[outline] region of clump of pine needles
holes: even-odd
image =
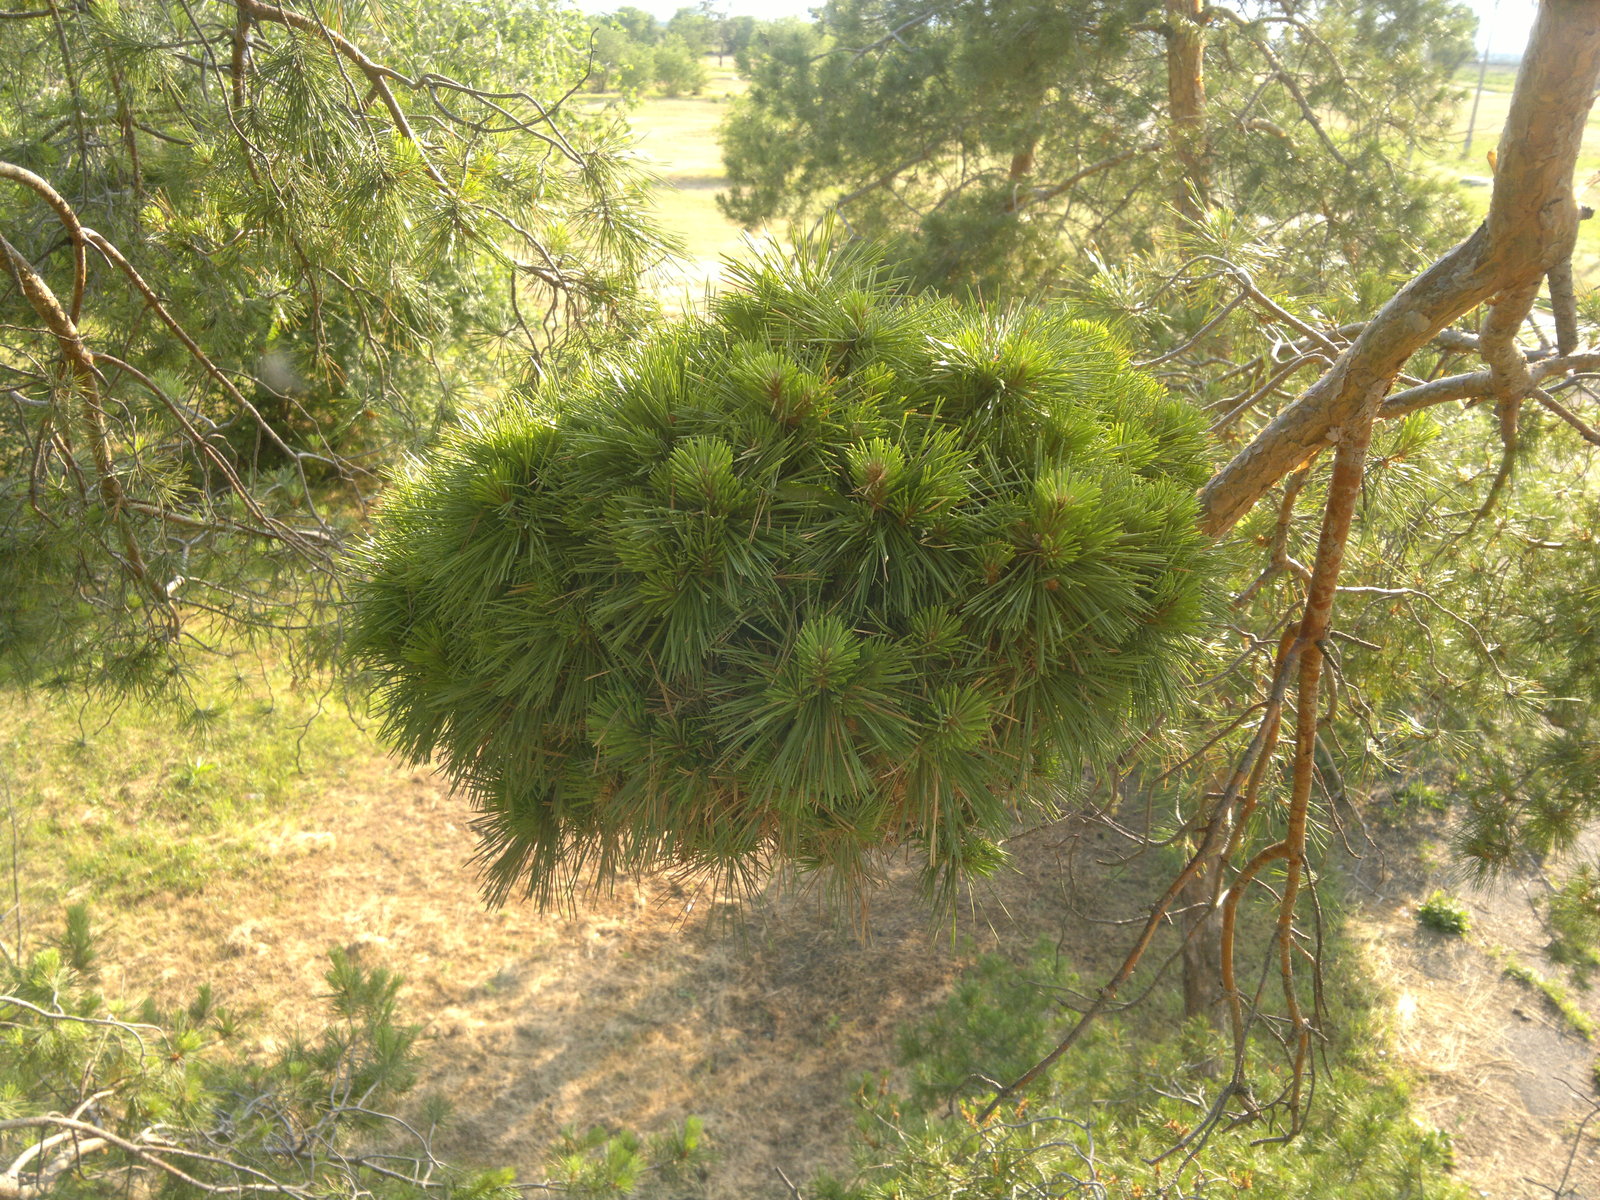
[[[593,867],[600,877],[665,865],[740,877],[777,859],[859,882],[876,847],[912,842],[924,853],[930,885],[995,866],[995,842],[1021,807],[1055,804],[1064,767],[1110,754],[1120,735],[1171,697],[1202,619],[1207,576],[1192,494],[1205,475],[1202,424],[1193,410],[1132,369],[1106,330],[1057,308],[984,313],[901,289],[868,250],[814,246],[738,268],[737,287],[705,317],[682,320],[624,362],[604,364],[532,404],[473,425],[392,493],[371,546],[355,612],[355,651],[375,672],[388,738],[413,758],[437,757],[478,802],[487,891],[497,901],[521,889],[542,899]]]

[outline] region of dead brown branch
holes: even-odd
[[[1493,398],[1500,406],[1505,458],[1490,501],[1508,476],[1520,403],[1531,395],[1594,442],[1600,435],[1540,388],[1541,381],[1596,365],[1566,341],[1556,355],[1532,365],[1515,340],[1542,281],[1569,259],[1580,215],[1571,186],[1576,159],[1600,66],[1600,5],[1579,0],[1545,0],[1536,23],[1506,125],[1489,217],[1475,233],[1397,293],[1370,321],[1327,335],[1280,307],[1233,264],[1215,260],[1211,277],[1231,276],[1261,311],[1299,334],[1296,368],[1309,352],[1324,351],[1333,361],[1316,381],[1263,428],[1201,491],[1200,528],[1217,537],[1227,532],[1265,494],[1287,476],[1266,570],[1240,597],[1247,600],[1289,567],[1288,532],[1311,465],[1322,449],[1335,448],[1315,559],[1302,576],[1307,589],[1298,620],[1279,644],[1258,725],[1221,791],[1205,793],[1196,850],[1149,914],[1122,964],[1053,1050],[1015,1081],[999,1089],[986,1114],[1048,1070],[1111,1005],[1192,883],[1218,858],[1225,869],[1211,892],[1221,911],[1221,982],[1233,1043],[1233,1073],[1190,1143],[1199,1145],[1235,1095],[1248,1095],[1245,1073],[1253,1023],[1259,1019],[1267,975],[1249,996],[1238,979],[1238,919],[1245,896],[1262,887],[1275,899],[1270,963],[1281,997],[1281,1013],[1272,1023],[1290,1064],[1289,1083],[1274,1102],[1288,1111],[1287,1137],[1302,1128],[1317,1033],[1316,980],[1307,1006],[1298,960],[1317,961],[1300,942],[1295,917],[1310,883],[1307,848],[1321,728],[1330,718],[1324,668],[1344,563],[1375,422],[1453,398]],[[1410,358],[1482,303],[1491,305],[1479,336],[1462,335],[1451,348],[1478,352],[1488,370],[1424,382],[1390,397]],[[1293,712],[1281,837],[1237,865],[1244,829],[1275,761],[1285,715]],[[1288,376],[1281,372],[1246,403],[1253,403]],[[1207,256],[1200,256],[1172,278],[1174,285]],[[1263,877],[1269,869],[1282,873],[1272,884]]]

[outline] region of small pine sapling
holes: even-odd
[[[20,944],[0,959],[0,1198],[28,1200],[117,1195],[214,1196],[254,1193],[294,1198],[361,1196],[379,1200],[515,1200],[529,1190],[559,1190],[600,1200],[623,1200],[652,1183],[652,1195],[702,1172],[709,1156],[698,1117],[644,1141],[626,1130],[567,1140],[549,1159],[550,1180],[517,1184],[512,1169],[463,1170],[439,1159],[433,1149],[433,1135],[450,1114],[440,1095],[406,1100],[417,1079],[419,1026],[400,1023],[397,976],[335,950],[325,977],[330,1020],[317,1034],[289,1039],[280,1052],[239,1053],[242,1026],[203,984],[188,1005],[167,1010],[148,999],[131,1010],[98,996],[83,965],[98,958],[86,909],[72,906],[60,942],[28,954]]]

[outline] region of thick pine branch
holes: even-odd
[[[1500,146],[1489,218],[1473,235],[1395,295],[1361,331],[1328,371],[1246,445],[1201,491],[1201,529],[1217,537],[1227,532],[1273,485],[1320,449],[1338,445],[1363,407],[1386,396],[1410,358],[1450,324],[1480,304],[1534,286],[1571,255],[1579,215],[1572,184],[1576,160],[1600,68],[1600,6],[1586,0],[1544,0],[1525,55]]]

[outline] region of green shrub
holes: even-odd
[[[654,64],[655,80],[664,95],[671,97],[685,93],[700,94],[710,76],[703,62],[681,38],[669,36],[655,49]]]
[[[1419,779],[1412,779],[1394,791],[1390,801],[1400,815],[1424,811],[1443,812],[1449,809],[1448,799],[1440,789]]]
[[[1417,919],[1425,927],[1445,935],[1461,936],[1471,927],[1470,915],[1462,904],[1437,889],[1416,910]]]
[[[476,798],[491,895],[569,882],[586,863],[611,871],[667,864],[739,875],[774,856],[858,879],[867,850],[896,840],[920,846],[932,882],[991,867],[1016,806],[1053,804],[1063,767],[1112,753],[1121,733],[1171,699],[1204,612],[1205,570],[1192,493],[1206,475],[1198,414],[1134,371],[1107,331],[1057,308],[989,314],[899,290],[867,251],[807,248],[746,267],[709,317],[673,325],[626,363],[604,365],[527,406],[481,421],[389,494],[353,614],[355,653],[375,671],[387,737],[414,759],[437,756]]]
[[[923,1200],[959,1196],[971,1200],[1012,1200],[1019,1195],[1074,1200],[1224,1197],[1254,1200],[1466,1200],[1471,1191],[1448,1176],[1454,1156],[1449,1135],[1416,1121],[1403,1083],[1389,1069],[1360,1069],[1336,1042],[1319,1055],[1314,1101],[1301,1134],[1286,1144],[1273,1144],[1285,1130],[1271,1114],[1235,1098],[1197,1161],[1189,1162],[1179,1147],[1205,1115],[1213,1087],[1203,1064],[1228,1052],[1213,1032],[1196,1023],[1160,1038],[1130,1039],[1111,1022],[1094,1027],[1030,1094],[982,1121],[978,1115],[993,1089],[986,1081],[1042,1056],[1061,1034],[1062,1000],[1081,995],[1076,978],[1059,957],[1046,948],[1025,969],[989,958],[961,983],[952,999],[902,1037],[902,1058],[912,1086],[904,1096],[869,1078],[860,1091],[859,1173],[848,1182],[824,1177],[812,1185],[817,1200]],[[1249,1092],[1259,1103],[1283,1094],[1288,1067],[1264,1053],[1253,1057]],[[1358,1053],[1369,1030],[1344,1030],[1349,1046]]]
[[[709,1159],[698,1117],[644,1142],[627,1131],[566,1136],[548,1157],[549,1180],[518,1185],[511,1169],[465,1170],[440,1161],[433,1152],[433,1134],[450,1116],[441,1096],[407,1098],[419,1075],[418,1027],[398,1021],[399,978],[336,949],[331,955],[324,1024],[273,1053],[241,1054],[242,1026],[202,984],[189,1004],[167,1011],[148,1000],[130,1010],[99,997],[82,965],[97,960],[86,910],[69,908],[62,944],[29,954],[0,945],[0,1164],[16,1164],[15,1175],[0,1174],[0,1193],[42,1200],[129,1195],[172,1197],[249,1193],[287,1197],[362,1196],[378,1200],[514,1200],[532,1190],[611,1200],[637,1195],[671,1195]]]

